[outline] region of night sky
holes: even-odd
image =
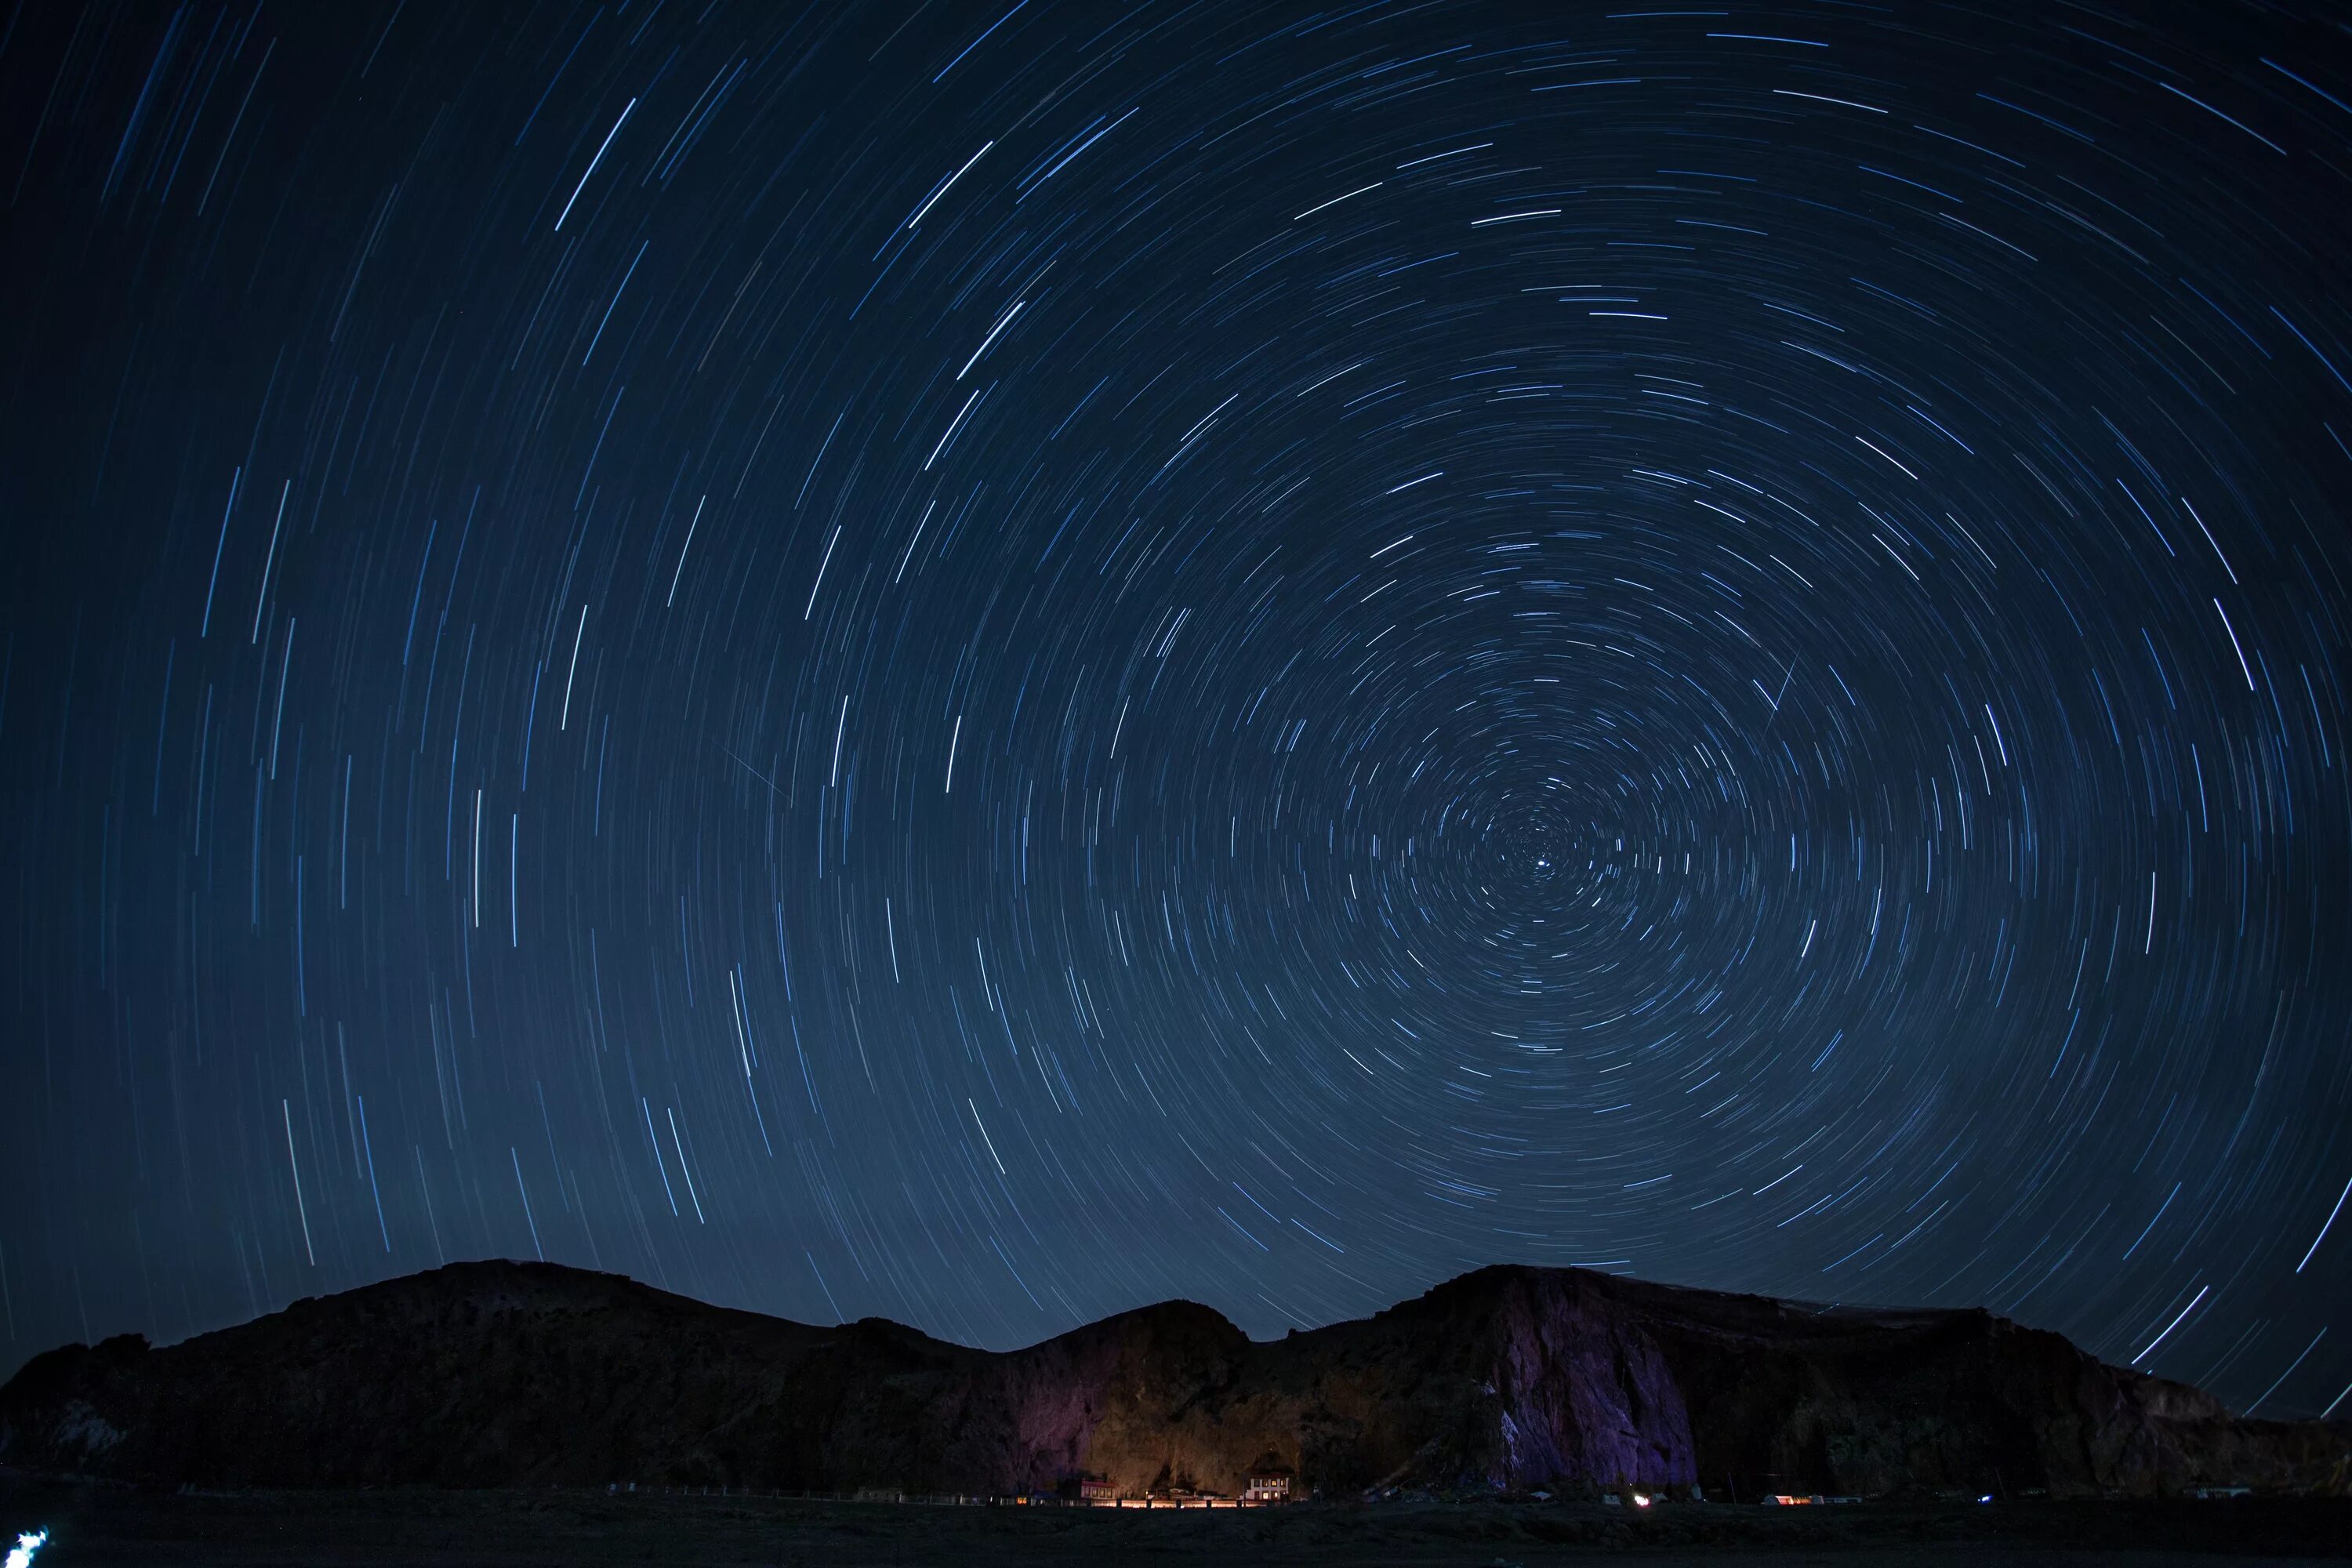
[[[1983,1305],[2272,1414],[2317,1414],[2352,1380],[2352,801],[2346,757],[2352,461],[2352,28],[2332,6],[1792,4],[1710,10],[1485,5],[724,4],[19,5],[0,27],[0,1371],[54,1343],[131,1330],[165,1340],[453,1258],[537,1256],[814,1322],[876,1314],[1000,1348],[1169,1296],[1206,1300],[1260,1337],[1360,1314],[1486,1262],[1563,1264],[1820,1300]]]

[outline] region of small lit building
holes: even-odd
[[[1248,1472],[1243,1500],[1247,1502],[1266,1503],[1286,1502],[1291,1499],[1294,1473],[1289,1468],[1271,1458],[1252,1466]]]
[[[1076,1494],[1078,1500],[1090,1504],[1107,1503],[1116,1500],[1117,1489],[1113,1482],[1100,1478],[1084,1477],[1076,1482]]]

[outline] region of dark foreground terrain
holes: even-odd
[[[1184,1564],[1487,1568],[1608,1559],[1781,1568],[1992,1563],[2009,1568],[2034,1565],[2286,1563],[2352,1558],[2352,1504],[2325,1500],[1884,1505],[1784,1510],[1715,1503],[1664,1505],[1641,1514],[1591,1503],[1395,1502],[1235,1511],[1137,1511],[812,1502],[780,1499],[565,1490],[259,1492],[186,1497],[0,1477],[0,1530],[49,1529],[37,1568],[423,1564],[510,1565],[683,1563],[803,1568],[943,1563],[989,1565]]]
[[[0,1389],[0,1463],[49,1475],[90,1476],[161,1489],[666,1486],[796,1492],[1015,1495],[1097,1481],[1120,1497],[1188,1489],[1232,1496],[1269,1468],[1330,1502],[1391,1490],[1583,1495],[1622,1485],[1756,1499],[1766,1492],[2158,1498],[2212,1484],[2340,1497],[2352,1489],[2352,1424],[2246,1420],[2198,1389],[2103,1363],[2063,1338],[1982,1312],[1830,1306],[1665,1287],[1576,1269],[1482,1268],[1370,1318],[1257,1342],[1208,1307],[1177,1301],[1123,1313],[1020,1351],[991,1354],[879,1320],[822,1327],[724,1310],[614,1277],[545,1265],[486,1261],[369,1286],[162,1349],[131,1336],[44,1353]]]

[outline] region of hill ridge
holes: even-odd
[[[821,1326],[709,1304],[618,1274],[486,1258],[298,1301],[278,1312],[158,1349],[134,1334],[45,1352],[0,1389],[0,1464],[159,1484],[294,1486],[661,1483],[997,1494],[1040,1491],[1097,1477],[1122,1494],[1181,1487],[1231,1494],[1269,1459],[1327,1496],[1398,1486],[1490,1491],[1634,1485],[1866,1493],[2044,1488],[2055,1493],[2151,1492],[2205,1483],[2344,1490],[2352,1427],[2236,1418],[2202,1391],[2099,1362],[2060,1336],[1974,1309],[1856,1308],[1662,1285],[1586,1269],[1493,1264],[1360,1319],[1255,1342],[1213,1307],[1179,1300],[1136,1307],[1011,1352],[977,1350],[878,1317]]]

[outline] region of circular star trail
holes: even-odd
[[[540,1255],[805,1320],[880,1315],[994,1346],[1176,1294],[1211,1301],[1261,1335],[1359,1313],[1486,1261],[1572,1264],[1818,1300],[1985,1304],[2271,1413],[2319,1412],[2349,1375],[2346,752],[2352,35],[2325,10],[1827,5],[1637,12],[1527,5],[690,5],[449,6],[20,6],[0,37],[6,551],[0,738],[6,1356],[126,1328],[167,1337],[456,1257]]]

